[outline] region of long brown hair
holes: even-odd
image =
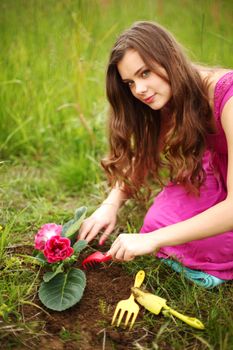
[[[120,36],[116,42],[111,52],[107,69],[106,82],[106,93],[110,104],[109,123],[109,137],[110,151],[108,157],[102,160],[102,164],[109,178],[111,185],[123,184],[126,191],[135,194],[139,189],[141,185],[145,185],[150,175],[162,183],[161,169],[165,167],[169,169],[170,178],[173,182],[183,184],[189,191],[197,193],[205,177],[201,161],[205,148],[206,134],[211,131],[211,111],[208,100],[207,89],[194,65],[187,59],[180,45],[167,30],[153,22],[137,22]],[[122,82],[117,66],[124,56],[126,51],[131,49],[137,51],[149,69],[159,74],[155,69],[158,64],[165,69],[173,96],[166,107],[170,122],[170,128],[162,136],[163,118],[161,111],[154,110],[133,96],[128,85]],[[160,142],[162,137],[163,147],[161,151]]]

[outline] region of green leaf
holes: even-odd
[[[44,274],[43,278],[44,282],[48,282],[52,279],[58,274],[62,272],[63,272],[63,265],[61,265],[63,264],[59,265],[57,269],[55,271],[47,272]]]
[[[47,261],[43,253],[42,252],[38,252],[37,255],[36,254],[33,258],[37,260],[39,263],[43,265],[47,263]]]
[[[85,240],[80,240],[76,242],[73,246],[73,248],[75,253],[80,253],[88,244],[89,243]]]
[[[81,207],[75,210],[75,212],[74,219],[77,220],[81,219],[83,216],[84,215],[86,214],[87,209],[88,208],[84,206],[82,207]]]
[[[68,237],[66,235],[66,233],[70,227],[74,224],[75,220],[73,219],[70,220],[63,225],[62,231],[61,235],[64,237]]]
[[[79,269],[72,268],[66,273],[63,272],[58,274],[48,282],[42,282],[42,283],[39,289],[39,297],[42,303],[48,308],[57,311],[62,311],[67,309],[74,305],[82,298],[83,294],[86,284],[86,277],[83,271]]]
[[[76,233],[80,227],[85,217],[87,209],[86,207],[81,207],[77,209],[75,213],[74,219],[71,220],[66,223],[63,227],[62,232],[62,236],[69,238],[71,240],[75,238],[76,234]]]

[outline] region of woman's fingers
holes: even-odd
[[[79,232],[79,235],[78,239],[80,240],[84,240],[84,239],[88,241],[88,242],[96,236],[94,235],[97,235],[99,231],[102,227],[102,225],[95,222],[95,220],[89,219],[85,222],[83,222],[82,226]]]
[[[119,247],[119,248],[115,254],[115,260],[122,261],[124,260],[124,257],[125,251],[123,247]]]
[[[156,237],[154,233],[148,233],[147,235],[133,234],[120,234],[116,240],[113,243],[110,249],[107,254],[112,256],[113,260],[129,261],[140,255],[155,253],[159,248],[159,247],[156,241]]]
[[[98,235],[98,234],[101,230],[105,230],[104,231],[99,241],[101,245],[105,241],[108,235],[113,231],[116,221],[117,216],[116,218],[117,211],[115,207],[109,206],[100,206],[88,219],[84,220],[81,226],[79,231],[79,235],[78,239],[81,240],[85,239],[89,242]]]
[[[119,246],[120,240],[119,239],[119,235],[114,241],[112,244],[110,249],[112,250],[113,249],[117,247],[115,246]]]
[[[90,221],[86,223],[84,221],[79,231],[79,234],[78,239],[80,240],[84,240],[86,237],[88,233],[91,229],[94,224],[94,223]]]
[[[117,240],[115,240],[111,246],[108,252],[107,251],[107,255],[111,255],[114,261],[117,252],[119,248],[119,243],[118,245]]]
[[[99,232],[104,226],[103,224],[98,223],[94,223],[94,224],[90,231],[86,234],[86,238],[84,238],[88,241],[86,242],[89,242],[96,237]]]
[[[136,257],[133,254],[120,245],[115,245],[113,249],[112,247],[108,252],[107,254],[112,256],[112,259],[116,261],[129,261],[134,259]]]
[[[124,252],[124,256],[123,260],[126,261],[130,261],[134,259],[135,258],[135,254],[134,256],[131,252],[126,251]]]
[[[80,240],[82,240],[86,239],[86,237],[91,230],[95,223],[93,220],[87,219],[88,220],[84,220],[81,227],[80,226],[79,235],[78,239]]]
[[[109,255],[111,255],[113,260],[120,260],[120,261],[124,260],[125,250],[125,249],[122,245],[118,237],[113,243],[110,249],[107,253]]]
[[[133,260],[135,257],[136,256],[134,251],[132,249],[132,242],[129,236],[125,234],[122,234],[118,236],[118,237],[113,243],[110,249],[107,253],[107,254],[112,256],[113,260],[128,261]]]
[[[100,231],[104,228],[106,228],[105,229],[99,241],[100,244],[103,244],[106,239],[113,230],[115,225],[116,224],[114,222],[107,225],[107,227],[105,222],[96,222],[96,220],[89,218],[86,222],[84,221],[80,229],[78,239],[81,240],[85,239],[86,240],[89,242],[94,238],[95,238]]]
[[[103,245],[107,238],[113,230],[115,225],[113,224],[111,224],[107,226],[105,230],[101,236],[99,240],[99,244],[102,245]]]

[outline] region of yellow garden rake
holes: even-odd
[[[129,328],[130,330],[133,326],[137,317],[140,308],[138,304],[135,302],[133,292],[128,299],[119,301],[116,307],[112,320],[112,325],[116,324],[117,327],[119,327],[125,315],[125,321],[124,325],[126,328],[129,323],[131,320]],[[141,269],[136,275],[135,279],[134,286],[135,287],[139,288],[142,284],[144,280],[145,276],[145,272]]]

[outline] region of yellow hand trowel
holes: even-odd
[[[150,293],[146,291],[142,291],[141,289],[134,287],[131,288],[131,289],[134,296],[137,302],[147,309],[149,311],[157,315],[161,312],[162,308],[166,310],[167,310],[167,312],[175,316],[184,322],[193,327],[199,329],[204,329],[205,327],[203,323],[199,320],[196,318],[186,316],[178,312],[166,305],[166,299],[164,299],[160,297]]]

